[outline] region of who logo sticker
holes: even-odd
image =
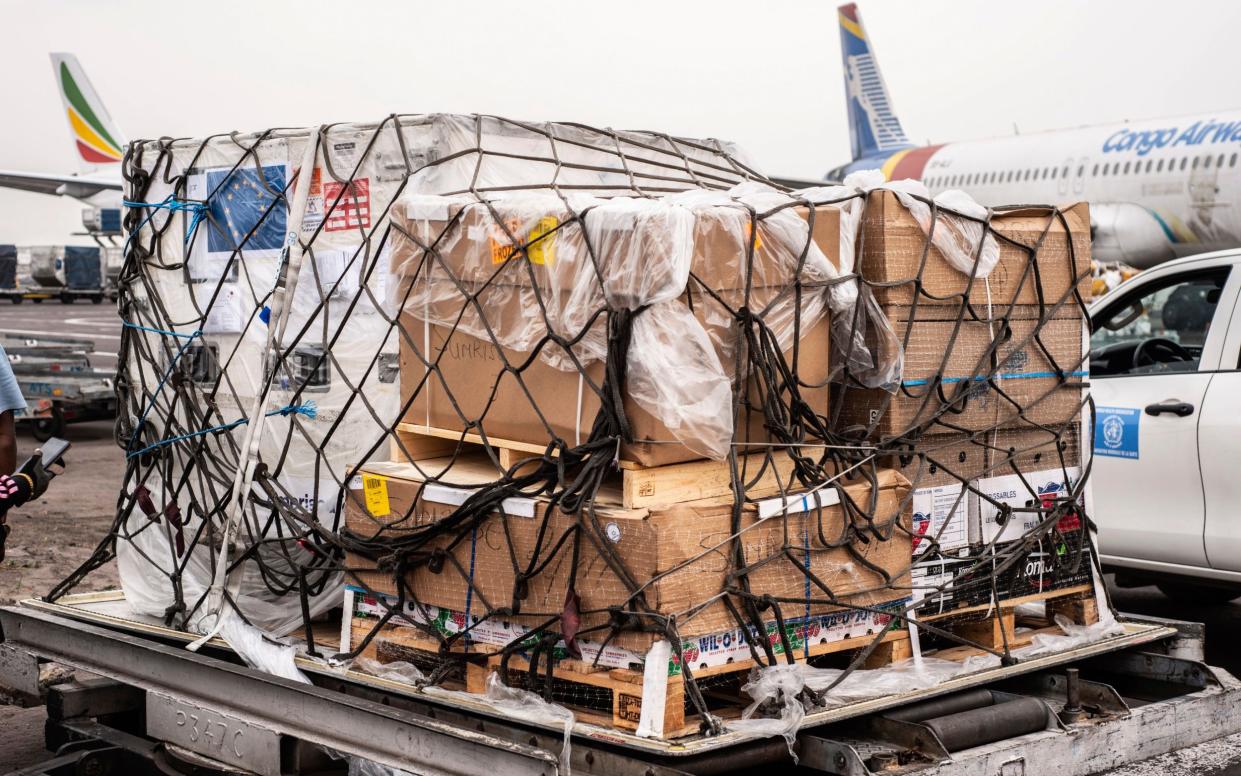
[[[1096,407],[1094,451],[1097,455],[1139,459],[1139,433],[1141,414],[1137,408],[1104,407]]]

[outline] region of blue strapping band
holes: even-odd
[[[151,333],[180,338],[193,339],[203,334],[202,330],[196,330],[190,333],[184,333],[149,327],[126,321],[121,324],[126,327]]]
[[[948,377],[940,378],[939,382],[946,384],[952,384],[962,382],[985,382],[991,379],[1005,380],[1050,378],[1059,377],[1059,373],[1050,371],[1034,372],[1004,374],[991,376],[987,375],[963,377]],[[927,385],[931,383],[933,379],[922,378],[902,381],[901,385],[905,387],[911,387]],[[1063,374],[1067,377],[1088,377],[1088,371],[1080,370]]]
[[[229,430],[248,423],[249,418],[242,418],[227,424],[224,424],[159,441],[140,450],[126,454],[127,459],[143,454],[162,447],[201,436]],[[316,417],[317,411],[314,401],[308,401],[300,404],[290,405],[270,411],[264,414],[268,417],[277,415],[286,416],[293,414],[300,414],[312,419]]]
[[[170,195],[158,203],[149,203],[124,200],[123,206],[136,209],[141,208],[147,208],[153,210],[167,210],[172,213],[181,212],[191,212],[192,216],[186,234],[186,243],[191,240],[208,207],[206,202],[195,201],[178,199],[175,195]],[[134,235],[149,221],[154,213],[150,213],[143,220],[137,229],[133,230]]]

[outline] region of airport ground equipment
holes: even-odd
[[[62,337],[27,338],[16,335],[0,334],[0,344],[4,349],[27,403],[27,409],[16,416],[18,423],[29,424],[37,440],[42,441],[54,436],[62,436],[67,424],[114,417],[116,405],[113,383],[113,371],[93,368],[88,357],[95,351],[95,342],[78,338]]]
[[[467,699],[430,696],[379,678],[303,660],[297,662],[314,683],[305,685],[246,667],[217,639],[197,654],[181,648],[191,636],[130,616],[118,592],[70,595],[53,604],[35,600],[0,609],[0,681],[31,702],[47,701],[49,760],[18,773],[251,773],[267,775],[344,772],[346,762],[329,758],[325,750],[423,774],[562,773],[563,730],[498,717]],[[1092,644],[1048,660],[997,668],[978,680],[907,693],[830,711],[812,712],[791,746],[805,772],[855,776],[887,774],[1007,776],[1044,773],[1083,776],[1225,736],[1241,728],[1235,709],[1241,698],[1241,684],[1225,671],[1201,663],[1202,629],[1193,623],[1130,621],[1125,637],[1106,644]],[[568,757],[572,773],[660,776],[737,773],[792,764],[790,751],[782,737],[755,739],[733,733],[671,744],[578,725]],[[100,678],[40,688],[38,664],[50,660],[95,674]]]

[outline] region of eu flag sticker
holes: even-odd
[[[1141,414],[1137,408],[1107,407],[1096,407],[1094,451],[1097,455],[1139,459],[1139,430]]]
[[[280,250],[286,233],[286,209],[282,201],[278,203],[286,184],[285,165],[262,166],[262,178],[254,167],[207,171],[206,186],[210,195],[208,206],[217,227],[209,229],[208,253],[231,252],[239,247],[248,251]]]

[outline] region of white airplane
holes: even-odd
[[[83,220],[88,232],[120,233],[120,210],[123,200],[121,166],[125,141],[74,55],[66,53],[51,53],[51,60],[79,163],[79,174],[56,174],[0,170],[0,187],[74,198],[89,206],[83,213]]]
[[[1241,247],[1241,110],[1044,132],[994,139],[915,147],[908,140],[895,113],[855,4],[838,8],[853,156],[853,161],[830,172],[827,177],[838,180],[855,170],[880,168],[888,179],[922,179],[933,193],[960,188],[985,205],[1086,200],[1091,206],[1094,258],[1102,262],[1121,261],[1143,269],[1178,256]]]

